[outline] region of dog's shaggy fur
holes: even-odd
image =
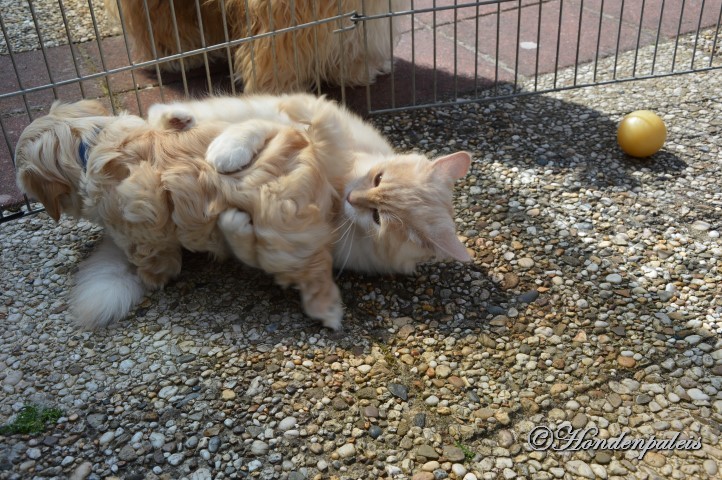
[[[263,148],[247,169],[220,175],[205,157],[210,144],[221,132],[241,127],[221,122],[205,122],[192,128],[153,128],[143,119],[130,115],[109,116],[99,102],[86,100],[71,104],[55,103],[47,116],[35,120],[22,134],[16,149],[17,182],[22,191],[42,202],[50,216],[57,221],[62,212],[100,223],[114,242],[107,244],[80,269],[72,307],[79,322],[88,328],[105,325],[126,315],[147,289],[161,287],[181,271],[181,248],[208,253],[223,259],[231,252],[247,263],[273,274],[279,284],[299,287],[305,312],[332,328],[339,328],[343,312],[340,295],[332,274],[333,211],[338,209],[339,179],[345,174],[334,160],[341,154],[328,139],[340,127],[318,112],[320,120],[309,119],[307,130],[281,125],[266,129]],[[82,155],[89,152],[85,169]]]
[[[142,0],[105,0],[106,8],[118,18],[122,15],[127,34],[131,40],[136,61],[146,61],[221,43],[227,40],[223,22],[225,16],[230,40],[271,33],[281,29],[326,19],[345,13],[355,12],[369,16],[387,13],[405,10],[409,0],[298,0],[294,2],[283,0],[224,0],[225,11],[221,11],[221,4],[218,0],[176,1],[172,4],[166,0],[147,0],[147,11]],[[243,80],[244,92],[288,92],[306,90],[312,85],[324,82],[354,86],[373,83],[377,75],[390,71],[392,50],[400,29],[400,17],[370,19],[353,27],[350,20],[325,22],[280,34],[269,35],[233,47],[233,66],[237,81]],[[201,55],[184,59],[185,68],[199,66],[203,60]],[[161,63],[161,69],[176,70],[180,68],[180,61]],[[226,49],[217,49],[209,54],[214,57],[225,57]],[[334,32],[342,27],[346,31]]]

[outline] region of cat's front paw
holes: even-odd
[[[334,285],[332,293],[332,298],[324,298],[323,294],[312,298],[303,298],[304,310],[307,315],[313,319],[320,320],[324,327],[337,331],[341,329],[344,310],[338,289]]]
[[[221,134],[212,141],[206,152],[206,161],[212,165],[219,173],[230,173],[240,170],[249,164],[253,158],[254,152],[246,147],[245,143],[240,139],[230,135]]]
[[[339,331],[342,327],[343,311],[343,306],[339,303],[332,306],[319,317],[322,322],[323,326],[335,331]]]

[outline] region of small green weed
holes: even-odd
[[[456,444],[457,448],[459,448],[464,454],[466,463],[467,462],[471,462],[474,458],[476,455],[469,447],[457,441]]]
[[[47,424],[54,424],[63,414],[62,410],[55,408],[46,408],[31,404],[27,404],[22,408],[13,422],[0,427],[0,434],[5,435],[10,435],[19,433],[24,434],[36,434],[41,432],[46,429]]]

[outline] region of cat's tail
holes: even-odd
[[[140,279],[127,259],[124,252],[109,239],[105,239],[94,253],[80,265],[76,278],[75,286],[71,295],[71,309],[78,324],[87,329],[94,329],[105,326],[126,316],[134,306],[138,304],[143,297],[146,290]]]

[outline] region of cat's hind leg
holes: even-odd
[[[230,173],[240,170],[250,164],[254,157],[265,145],[267,141],[276,135],[287,126],[282,124],[268,121],[252,120],[229,126],[217,137],[211,143],[206,152],[206,159],[219,173]]]
[[[248,213],[235,209],[228,209],[219,215],[218,221],[218,225],[234,255],[237,258],[247,265],[254,267],[258,267],[258,263],[256,253],[256,237],[251,217]]]

